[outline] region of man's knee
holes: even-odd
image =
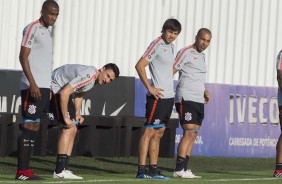
[[[165,128],[161,128],[159,129],[155,132],[154,137],[157,138],[161,139],[163,137],[165,130]]]

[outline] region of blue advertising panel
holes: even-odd
[[[209,104],[205,105],[205,117],[198,136],[194,145],[192,155],[199,156],[212,156],[235,157],[246,157],[268,158],[275,157],[277,139],[280,134],[280,130],[278,113],[277,94],[277,88],[271,87],[260,87],[244,86],[217,84],[207,84],[206,86],[209,91],[211,96],[211,100]],[[144,116],[145,108],[145,96],[146,90],[139,79],[136,79],[135,87],[135,116]],[[182,130],[178,127],[176,135],[176,148],[182,135]],[[174,109],[172,114],[173,118],[177,117],[177,114]]]

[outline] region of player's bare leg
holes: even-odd
[[[158,129],[157,129],[153,137],[150,142],[149,147],[149,155],[150,161],[149,170],[152,175],[156,177],[166,177],[162,175],[161,175],[159,171],[158,170],[157,166],[159,153],[160,141],[164,133],[165,129],[165,127],[163,127]]]

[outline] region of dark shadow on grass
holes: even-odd
[[[17,164],[4,162],[0,162],[0,165],[3,166],[11,166],[16,168],[17,166]]]
[[[102,158],[99,158],[95,159],[103,162],[118,164],[120,165],[124,165],[128,166],[128,165],[132,166],[136,166],[136,170],[137,172],[137,168],[138,164],[136,163],[127,162],[121,161],[114,161],[110,159]],[[170,172],[173,172],[174,169],[172,168],[162,167],[158,166],[158,169],[163,170]]]
[[[81,165],[69,164],[69,167],[71,171],[72,169],[73,168],[87,171],[88,172],[87,170],[89,170],[89,172],[94,172],[95,174],[95,170],[97,172],[102,172],[114,174],[125,174],[123,173],[111,170],[98,168],[99,167],[91,166]],[[51,161],[38,158],[32,158],[32,161],[35,161],[41,164],[45,163],[49,165],[53,165],[53,169],[47,169],[32,167],[43,171],[44,171],[53,173],[56,166],[56,162],[55,161]]]

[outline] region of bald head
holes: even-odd
[[[202,28],[198,30],[197,35],[198,36],[199,36],[204,33],[207,34],[212,35],[211,31],[209,29],[205,28]]]

